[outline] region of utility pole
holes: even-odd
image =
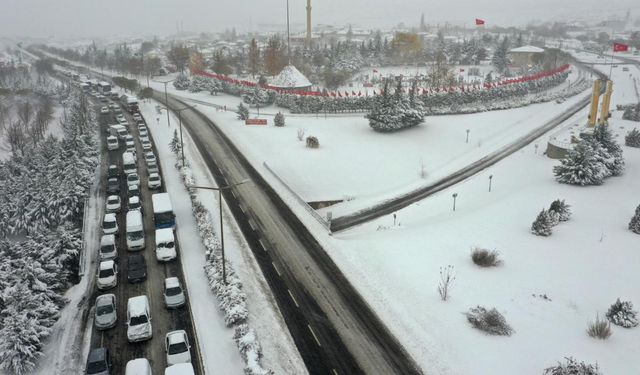
[[[225,250],[224,245],[223,224],[222,205],[223,207],[222,194],[222,190],[226,190],[245,183],[250,181],[248,178],[237,183],[221,187],[192,186],[188,186],[191,188],[198,189],[213,190],[218,192],[219,200],[219,207],[220,229],[220,235],[221,251],[222,261],[223,283],[227,286],[226,271]]]
[[[287,57],[288,61],[288,66],[290,63],[290,58],[291,54],[290,47],[290,30],[289,11],[289,0],[287,0],[286,4],[287,6],[287,49],[288,53]]]
[[[181,115],[182,111],[189,109],[193,109],[194,106],[187,106],[185,107],[173,110],[173,111],[178,113],[179,118],[180,138],[181,148],[181,152],[182,166],[186,165],[185,164],[184,152],[183,137],[182,127],[181,120]],[[167,112],[169,111],[167,107]]]
[[[154,82],[164,83],[165,99],[165,106],[167,113],[167,118],[169,128],[170,126],[170,120],[168,103],[167,84],[175,80],[176,79],[170,79],[172,80],[160,81],[154,80]]]

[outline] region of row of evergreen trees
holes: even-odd
[[[28,152],[16,155],[0,163],[0,259],[0,322],[0,367],[18,375],[30,373],[35,366],[35,361],[41,354],[42,341],[50,334],[50,329],[58,318],[60,309],[65,303],[63,294],[77,275],[78,256],[82,243],[80,231],[84,199],[92,183],[95,169],[98,164],[99,146],[95,138],[96,125],[95,116],[83,96],[72,96],[67,103],[67,116],[60,120],[64,135],[61,140],[50,136],[38,144],[28,146]]]

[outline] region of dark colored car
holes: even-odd
[[[119,177],[120,173],[117,166],[112,164],[108,166],[108,176],[109,178],[114,177]]]
[[[108,194],[119,194],[120,190],[120,183],[117,177],[112,177],[108,179],[107,184],[107,189],[106,189]]]
[[[141,282],[145,280],[147,276],[147,270],[146,263],[145,259],[142,254],[137,253],[129,256],[127,266],[127,274],[128,282],[133,283]]]
[[[86,367],[86,374],[93,375],[111,375],[111,370],[112,364],[108,349],[104,348],[97,348],[91,350],[88,357]]]

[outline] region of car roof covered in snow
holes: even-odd
[[[165,287],[168,288],[176,287],[180,286],[180,283],[178,278],[176,277],[170,277],[165,279]]]
[[[151,373],[150,370],[151,369],[149,361],[145,358],[137,358],[127,362],[125,371],[126,375],[146,375]]]
[[[190,363],[179,363],[166,368],[165,371],[164,375],[195,375],[192,364]]]
[[[152,199],[153,207],[154,212],[165,212],[172,211],[172,207],[169,194],[167,193],[158,193],[152,195]]]
[[[147,313],[148,299],[146,295],[142,295],[140,296],[132,297],[128,299],[128,309],[130,316],[137,316],[142,315]]]
[[[112,269],[114,265],[114,261],[112,260],[108,260],[100,262],[99,269],[101,270],[105,270]]]
[[[161,229],[156,229],[155,236],[156,240],[156,244],[157,244],[170,241],[174,241],[174,236],[173,229],[171,228],[163,228]]]

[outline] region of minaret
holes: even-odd
[[[306,6],[307,14],[307,23],[306,42],[309,47],[311,43],[311,0],[307,0],[307,8]]]

